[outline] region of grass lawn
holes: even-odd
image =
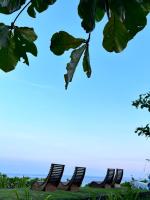
[[[61,191],[57,190],[56,192],[44,192],[30,191],[30,195],[32,196],[33,200],[43,200],[49,195],[51,196],[50,200],[77,200],[84,199],[88,197],[95,197],[102,194],[106,193],[108,194],[115,193],[119,191],[123,190],[125,189],[94,189],[83,187],[85,188],[81,188],[79,192],[73,192]],[[0,189],[0,200],[14,200],[18,199],[16,197],[15,191],[17,190],[11,189]],[[22,199],[20,200],[25,199],[25,189],[17,189],[19,196]]]
[[[100,196],[103,194],[111,194],[118,193],[122,192],[125,193],[127,189],[126,188],[118,189],[94,189],[86,187],[82,188],[81,188],[79,192],[69,192],[61,191],[57,190],[56,192],[41,192],[33,191],[29,190],[30,196],[31,197],[32,195],[32,200],[45,200],[46,197],[50,195],[50,200],[83,200],[89,197],[93,197],[93,198],[92,200],[93,200],[97,199],[95,198],[94,197],[99,196]],[[16,194],[14,189],[0,189],[0,200],[17,200]],[[27,194],[25,194],[26,189],[17,189],[20,200],[29,200],[29,198],[26,198]],[[147,200],[150,198],[146,199]]]

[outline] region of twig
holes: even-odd
[[[11,28],[12,26],[13,28],[16,21],[21,14],[32,1],[33,0],[30,0],[21,10],[18,14],[14,20],[11,24]]]

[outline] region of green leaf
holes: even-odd
[[[81,44],[86,42],[86,40],[85,39],[77,38],[74,37],[66,32],[62,31],[56,33],[52,36],[51,41],[51,43],[50,48],[52,52],[56,55],[62,55],[65,51],[70,49],[72,48],[74,49],[80,46]]]
[[[29,7],[27,11],[29,15],[30,16],[35,18],[36,17],[36,13],[35,10],[40,13],[46,10],[46,8],[47,10],[49,6],[52,5],[57,1],[55,0],[32,0],[32,3]]]
[[[23,62],[29,65],[28,54],[29,53],[30,53],[35,56],[37,56],[37,49],[35,43],[34,45],[34,41],[38,38],[37,37],[33,29],[32,28],[24,27],[17,27],[17,25],[13,31],[10,31],[8,27],[9,26],[3,25],[5,24],[0,24],[0,69],[1,69],[6,72],[13,70],[19,61],[23,58]]]
[[[75,71],[78,64],[82,55],[85,50],[87,45],[86,44],[77,49],[73,50],[70,57],[71,59],[70,63],[68,63],[66,69],[67,69],[67,73],[64,75],[65,83],[66,83],[65,86],[66,90],[70,81],[71,82]]]
[[[103,19],[105,12],[104,7],[102,6],[104,6],[101,1],[97,0],[96,3],[96,8],[95,19],[98,23],[99,22]]]
[[[35,44],[30,42],[31,43],[27,42],[29,43],[26,42],[25,51],[30,53],[35,56],[37,56],[38,50],[37,52],[37,48]]]
[[[9,37],[9,30],[8,26],[4,25],[6,24],[0,23],[0,49],[7,46]]]
[[[22,62],[29,66],[29,60],[26,52],[24,51],[23,51],[20,57],[21,59],[21,57],[25,60]]]
[[[145,11],[150,12],[150,1],[148,0],[143,0],[142,3],[142,7],[143,7]]]
[[[17,28],[18,35],[19,33],[21,37],[25,40],[29,41],[30,42],[34,42],[37,38],[37,37],[36,33],[35,33],[33,28],[25,27],[19,27],[21,28]]]
[[[144,28],[147,22],[147,21],[146,17],[149,11],[150,5],[150,1],[148,0],[111,0],[110,3],[110,9],[113,14],[113,15],[117,15],[119,19],[125,26],[129,34],[129,39],[131,39],[140,31]]]
[[[111,0],[111,2],[109,4],[111,12],[115,15],[117,15],[120,20],[120,21],[124,21],[125,19],[126,8],[125,7],[124,0]]]
[[[145,27],[147,23],[147,18],[146,20],[147,12],[141,7],[142,5],[140,0],[139,3],[135,0],[131,1],[132,0],[123,0],[124,2],[125,12],[125,16],[124,25],[125,25],[127,30],[128,30],[130,36],[130,40],[131,39],[140,31]]]
[[[15,42],[13,38],[10,38],[8,43],[7,46],[0,49],[0,69],[1,69],[6,72],[8,72],[14,69],[17,64],[19,59],[18,58],[17,54],[15,52]]]
[[[78,13],[82,20],[82,24],[81,22],[82,27],[86,30],[87,33],[91,32],[95,28],[95,24],[96,10],[96,0],[80,0],[80,2],[78,8]]]
[[[14,31],[14,35],[16,47],[16,53],[18,56],[20,61],[20,58],[23,58],[24,60],[24,64],[25,62],[28,66],[29,65],[29,61],[28,58],[27,53],[31,53],[32,55],[37,56],[37,49],[35,44],[34,43],[34,42],[37,38],[37,36],[34,31],[33,28],[23,27],[16,27]]]
[[[36,13],[32,4],[28,7],[27,11],[29,16],[33,17],[34,19],[36,17]]]
[[[23,4],[25,4],[26,0],[0,0],[0,13],[9,14],[10,14],[20,9]]]
[[[89,79],[91,76],[91,72],[92,72],[90,63],[89,50],[89,45],[87,45],[84,55],[83,62],[83,69]]]
[[[107,51],[111,52],[115,51],[114,52],[118,53],[122,51],[127,45],[129,39],[128,32],[123,24],[119,19],[117,16],[112,14],[111,18],[110,19],[106,25],[103,32],[104,36],[103,42],[103,46]]]

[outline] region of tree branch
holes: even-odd
[[[28,8],[28,5],[33,1],[31,0],[21,9],[21,10],[18,14],[14,20],[11,24],[12,29],[13,28],[16,21],[21,14],[26,8],[27,6]]]

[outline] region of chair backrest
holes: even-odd
[[[81,186],[83,180],[85,175],[86,169],[85,167],[75,167],[74,173],[69,183],[70,187],[72,185],[79,187]]]
[[[65,165],[59,164],[51,164],[51,169],[50,167],[49,173],[46,179],[46,183],[50,183],[57,187],[60,182],[61,178],[62,177]]]
[[[103,182],[106,184],[111,184],[113,182],[115,171],[115,169],[111,169],[109,168],[108,167],[106,176]]]
[[[116,169],[116,173],[114,179],[114,181],[113,182],[117,184],[120,184],[123,176],[123,169]]]

